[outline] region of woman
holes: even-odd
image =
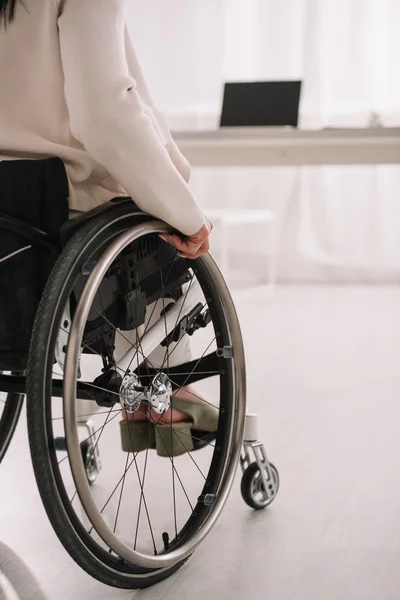
[[[0,160],[31,159],[56,156],[64,160],[69,182],[69,207],[75,211],[86,211],[117,196],[130,196],[141,209],[166,222],[178,233],[165,237],[186,258],[195,258],[208,251],[211,224],[204,216],[188,186],[190,167],[173,140],[164,119],[154,106],[131,43],[125,17],[125,0],[0,0],[0,79],[2,86],[0,97]],[[187,413],[175,409],[165,418],[176,422],[188,419]],[[177,363],[188,359],[181,351],[182,343],[174,355]],[[185,401],[193,398],[190,390],[186,388],[178,392]]]

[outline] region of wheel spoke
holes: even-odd
[[[144,469],[143,478],[141,479],[137,462],[136,458],[138,453],[134,454],[134,459],[136,471],[141,491],[140,497],[140,501],[138,513],[137,528],[136,527],[135,543],[136,545],[137,534],[141,508],[143,502],[152,538],[153,545],[155,554],[157,554],[157,551],[152,527],[148,508],[144,492],[144,482],[146,474],[147,461],[148,455],[148,442],[150,434],[149,435],[147,441],[146,457]],[[128,428],[129,435],[130,447],[133,454],[133,445],[132,441],[131,428]]]
[[[188,381],[190,377],[194,372],[196,368],[196,367],[204,357],[206,353],[209,349],[216,339],[215,335],[214,337],[198,360],[196,361],[191,373],[187,376],[182,386],[177,386],[178,388],[181,387],[181,388],[185,387],[185,386]],[[196,397],[207,404],[214,407],[215,408],[220,408],[192,392],[189,393],[195,397]],[[170,381],[174,384],[175,384],[174,380],[170,377]]]
[[[106,426],[111,413],[111,408],[107,416],[99,434],[96,438],[95,444],[94,444],[89,457],[90,458],[86,458],[86,461],[84,465],[86,469],[87,463],[88,465],[91,459],[92,459],[97,448],[101,437]]]
[[[92,348],[91,346],[82,341],[81,342],[81,346],[82,346],[87,349],[90,350],[90,354],[93,354],[97,356],[102,359],[103,359],[103,356]],[[125,372],[119,367],[115,364],[114,367],[120,371],[121,371],[122,374],[125,375]],[[60,330],[64,332],[69,334],[69,332],[65,329],[62,327],[60,327]],[[58,376],[61,374],[57,374]]]
[[[99,435],[96,439],[95,443],[92,449],[89,459],[88,460],[85,456],[85,461],[84,466],[86,470],[87,463],[88,464],[89,463],[93,456],[103,432],[106,425],[109,417],[111,413],[109,412],[106,418],[105,422],[102,427]],[[76,489],[70,501],[72,505],[77,493],[77,490]]]
[[[150,530],[152,537],[155,554],[157,554],[155,540],[152,528],[150,519],[146,500],[144,494],[143,485],[141,481],[138,467],[137,462],[137,456],[140,451],[133,453],[132,451],[133,457],[129,465],[125,469],[123,474],[114,488],[112,492],[100,511],[101,515],[102,514],[114,495],[116,491],[120,485],[122,481],[124,481],[127,473],[130,469],[134,462],[137,473],[141,489],[141,493],[147,516]],[[132,442],[131,435],[129,432],[130,438],[130,444],[132,449]],[[93,529],[93,524],[91,528],[88,533],[91,533]]]
[[[194,274],[190,280],[189,284],[185,293],[185,296],[178,314],[174,327],[172,328],[172,332],[174,332],[179,322],[180,316],[182,313],[183,308],[189,292],[192,284],[194,280]],[[179,345],[186,334],[184,334],[174,347],[171,352],[168,352],[168,347],[167,345],[166,352],[167,356],[166,360],[170,361],[169,360],[171,356],[176,349]],[[161,370],[163,367],[162,365]]]
[[[122,412],[123,409],[121,408],[117,409],[111,409],[111,411],[102,411],[89,413],[85,413],[85,416],[95,416],[100,415],[107,414],[110,412]],[[52,417],[52,419],[53,421],[58,420],[64,420],[64,417]]]
[[[206,404],[215,408],[219,408],[219,406],[217,405],[215,405],[209,401],[208,401],[197,394],[191,391],[189,391],[190,395]],[[189,378],[191,374],[192,376],[192,373],[188,375],[187,381]],[[174,383],[174,382],[171,378],[171,382]],[[182,387],[184,387],[185,384],[181,386]]]
[[[178,533],[177,524],[177,514],[176,499],[176,495],[175,476],[174,463],[172,459],[171,469],[172,475],[172,486],[173,504],[174,518],[175,536],[177,537]],[[171,447],[172,445],[172,438],[171,440]],[[171,423],[172,421],[172,416],[171,417]],[[172,411],[171,410],[171,415],[172,415]]]
[[[151,313],[149,317],[143,333],[141,337],[142,339],[146,333],[149,327],[150,322],[159,301],[162,296],[163,290],[163,286],[161,286],[160,291],[152,309]],[[172,271],[174,260],[169,264],[171,265],[169,271],[167,275],[166,280],[167,281]],[[130,363],[129,363],[127,371],[129,371],[131,365],[135,357],[138,352],[136,351],[135,355],[132,357]],[[175,253],[174,257],[176,257],[176,250]],[[141,347],[141,343],[139,342],[140,347]],[[147,356],[145,360],[148,360]]]
[[[88,437],[81,441],[81,443],[89,440],[99,432],[105,425],[102,426],[97,429],[91,434]],[[107,423],[107,425],[111,423],[118,415],[119,414],[117,414],[112,417],[111,417]],[[60,464],[61,464],[67,457],[68,459],[68,455],[62,459],[57,463]]]
[[[68,457],[68,454],[64,457],[57,463],[59,467]]]
[[[127,471],[127,467],[129,459],[130,454],[128,451],[125,463],[125,469],[124,471],[122,484],[119,496],[118,504],[115,519],[113,531],[115,534],[119,514],[122,497],[124,487],[125,483],[125,479]]]
[[[167,456],[171,463],[173,469],[179,481],[183,491],[186,497],[190,507],[193,513],[193,507],[190,501],[189,497],[183,484],[181,478],[178,473],[174,464],[174,462],[171,456],[169,455],[168,450],[162,438],[161,439],[162,443],[167,453]]]
[[[133,346],[132,341],[122,334],[121,330],[114,325],[105,317],[103,303],[100,295],[100,301],[104,312],[100,312],[95,306],[94,308],[105,321],[114,328],[115,331],[119,333],[124,340],[132,347]],[[117,368],[125,375],[129,370],[133,361],[137,356],[137,368],[139,368],[139,353],[137,349],[126,371],[117,366],[115,360],[113,366]],[[122,271],[122,276],[126,293],[129,301],[131,312],[133,314],[133,309],[131,301],[129,297],[129,290],[126,281],[124,273]],[[135,308],[135,312],[134,325],[133,329],[135,330],[137,335],[139,325],[137,325],[138,321],[138,317],[137,312],[138,308],[138,304],[136,302]],[[141,355],[144,356],[143,349],[139,341],[139,346],[141,350]],[[104,278],[102,282],[106,281]],[[138,345],[137,341],[135,345]]]
[[[188,452],[188,454],[189,458],[190,458],[205,481],[207,480],[207,478],[204,474],[199,466],[193,457],[191,452]],[[215,448],[215,445],[213,444],[207,444],[214,448]],[[198,438],[193,438],[193,436],[192,435],[192,439],[200,439]]]
[[[134,550],[136,550],[137,540],[138,535],[140,518],[142,504],[144,497],[143,488],[141,485],[141,492],[139,504],[138,513],[136,524],[135,534],[134,545]],[[148,457],[148,447],[146,450],[145,464],[144,466],[143,483],[143,487],[144,485],[144,481],[146,472]],[[153,539],[153,544],[155,548],[155,552],[156,554],[156,550],[154,538]]]
[[[189,372],[175,372],[174,370],[173,375],[174,377],[179,376],[190,376],[194,374],[199,375],[206,375],[210,377],[218,375],[221,375],[222,371],[195,371],[193,370]],[[172,368],[169,368],[169,373],[171,369]]]

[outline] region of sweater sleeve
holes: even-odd
[[[125,0],[66,0],[58,21],[61,53],[65,82],[65,93],[70,119],[71,132],[93,158],[107,169],[112,176],[120,183],[141,209],[163,220],[183,234],[190,235],[198,231],[204,222],[204,216],[188,186],[175,167],[156,125],[150,109],[143,102],[139,92],[137,82],[129,72],[125,50]]]
[[[191,170],[190,165],[179,149],[171,134],[168,124],[164,116],[155,106],[146,81],[144,76],[136,53],[131,41],[130,32],[126,26],[125,33],[125,41],[128,66],[130,73],[135,75],[138,90],[142,99],[151,111],[164,143],[168,151],[170,157],[175,166],[186,182],[189,182]]]

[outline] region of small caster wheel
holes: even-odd
[[[271,504],[277,495],[279,488],[279,475],[275,466],[271,464],[269,466],[272,477],[272,481],[268,481],[267,484],[269,489],[266,492],[258,463],[253,461],[246,469],[243,474],[241,482],[241,492],[243,499],[247,505],[256,510],[259,510],[265,508]]]
[[[92,443],[87,440],[80,442],[82,458],[86,473],[89,484],[93,484],[97,478],[99,471],[97,465],[94,447]]]

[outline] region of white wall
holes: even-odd
[[[128,5],[129,20],[133,37],[143,68],[156,101],[165,112],[173,117],[201,110],[205,112],[211,108],[215,110],[221,101],[224,35],[220,35],[224,25],[224,0],[133,0]]]
[[[156,101],[169,117],[172,128],[212,127],[217,125],[221,105],[223,81],[303,77],[304,81],[300,119],[302,127],[343,126],[368,126],[372,111],[378,111],[383,123],[389,125],[400,124],[400,72],[397,64],[400,53],[400,0],[130,0],[128,7],[133,38]],[[333,167],[329,168],[204,169],[194,171],[191,184],[203,206],[271,208],[275,212],[280,232],[280,274],[283,279],[293,281],[398,281],[400,270],[400,208],[398,197],[400,185],[400,167]],[[241,243],[241,259],[255,267],[260,259],[255,231],[242,228],[237,237]]]

